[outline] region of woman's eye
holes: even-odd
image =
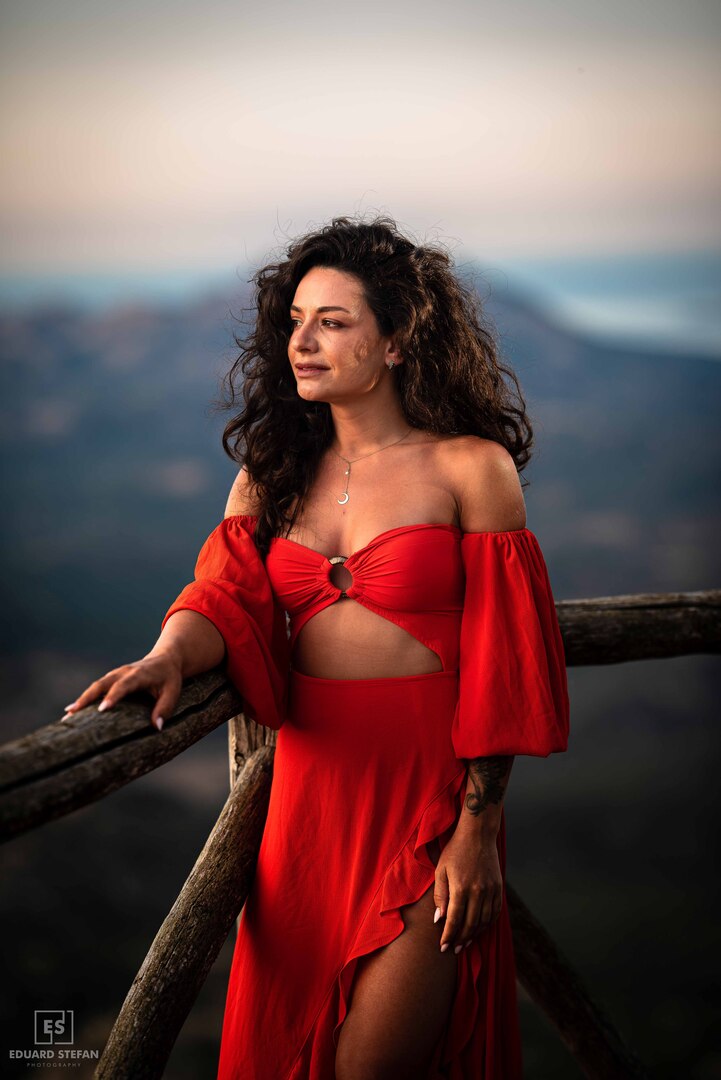
[[[322,322],[333,327],[339,327],[343,325],[338,322],[333,320],[326,319],[321,321]],[[299,324],[300,321],[296,319],[291,319],[291,329],[295,329]]]

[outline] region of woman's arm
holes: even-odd
[[[470,829],[483,838],[494,842],[500,826],[503,800],[515,757],[511,756],[491,756],[467,760],[468,775],[464,803],[458,825],[458,829]]]
[[[155,644],[146,656],[170,655],[180,668],[183,681],[193,676],[210,670],[222,663],[226,654],[226,646],[223,638],[213,623],[201,613],[187,609],[174,612],[168,619]]]
[[[461,527],[465,532],[505,531],[525,528],[526,510],[519,478],[513,458],[505,448],[494,442],[469,436],[463,440],[458,440],[453,477]],[[493,842],[500,826],[502,805],[514,758],[501,756],[466,759],[468,774],[464,804],[458,826],[488,837]]]
[[[147,655],[171,654],[181,667],[183,680],[212,669],[222,663],[226,655],[226,647],[223,637],[213,623],[201,613],[184,608],[170,616],[154,646]],[[251,486],[247,471],[242,467],[231,485],[224,513],[225,518],[239,514],[253,514],[257,512],[257,507],[252,495]]]
[[[212,669],[224,661],[226,654],[225,641],[215,625],[201,613],[184,608],[172,614],[164,626],[156,643],[147,655],[152,656],[165,653],[173,656],[181,668],[183,680]],[[251,485],[246,469],[242,466],[233,482],[226,503],[224,517],[257,513],[257,504],[253,497]]]
[[[211,669],[221,663],[225,655],[224,640],[211,621],[201,614],[185,609],[176,612],[169,618],[153,648],[141,659],[115,668],[93,682],[67,707],[63,720],[102,697],[97,708],[100,712],[112,707],[129,693],[147,689],[157,700],[151,712],[151,723],[161,731],[166,716],[172,715],[185,679]]]
[[[502,908],[503,883],[496,844],[505,792],[515,757],[497,755],[466,759],[467,777],[463,807],[454,835],[442,853],[437,867],[434,894],[436,902],[436,919],[446,916],[440,943],[441,952],[453,946],[456,952],[470,943],[474,936],[498,918]],[[525,504],[515,463],[506,449],[495,442],[470,436],[450,444],[450,480],[458,508],[460,524],[463,532],[479,533],[523,529],[526,522]]]
[[[225,640],[210,618],[189,608],[182,608],[168,617],[155,644],[141,659],[114,669],[92,683],[66,709],[66,715],[71,715],[103,696],[98,710],[110,708],[130,692],[146,688],[157,698],[150,720],[161,729],[164,715],[172,713],[183,682],[193,676],[215,668],[225,660],[227,653]],[[241,468],[231,488],[226,505],[225,517],[254,512],[247,475]]]

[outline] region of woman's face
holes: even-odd
[[[307,400],[341,403],[350,401],[373,390],[389,373],[386,365],[390,358],[399,364],[400,358],[393,348],[390,339],[381,335],[374,315],[364,298],[361,284],[352,274],[326,267],[314,267],[306,273],[297,286],[289,314],[294,326],[288,345],[288,356],[294,372],[299,395]]]

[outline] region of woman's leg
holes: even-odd
[[[443,922],[433,923],[435,905],[432,885],[420,900],[401,908],[405,929],[392,943],[359,959],[355,974],[349,1006],[340,1034],[336,1057],[336,1080],[417,1080],[425,1075],[446,1025],[455,991],[458,958],[452,949],[439,953]]]

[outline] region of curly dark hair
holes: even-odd
[[[479,436],[502,444],[513,457],[519,474],[528,462],[534,436],[516,374],[501,364],[494,331],[483,314],[479,295],[455,274],[451,257],[438,243],[418,246],[402,235],[393,219],[383,214],[366,223],[343,215],[289,243],[282,261],[264,266],[253,276],[255,323],[247,337],[232,336],[241,352],[222,382],[228,391],[219,408],[234,409],[241,393],[244,407],[226,423],[222,438],[223,450],[236,462],[245,466],[260,508],[255,533],[257,547],[265,559],[272,537],[291,531],[320,462],[335,435],[329,403],[305,400],[298,395],[287,349],[292,329],[290,308],[298,283],[313,266],[330,267],[356,276],[384,337],[393,334],[404,361],[394,372],[403,413],[410,426],[438,434]]]

